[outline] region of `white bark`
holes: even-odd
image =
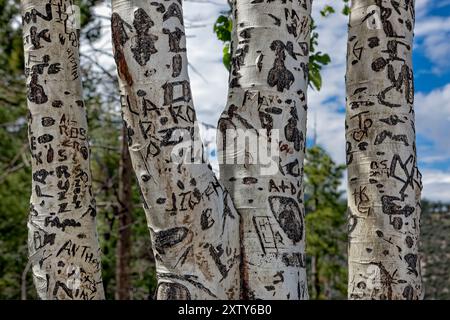
[[[414,18],[414,0],[393,1],[381,0],[353,0],[349,28],[347,72],[347,115],[346,122],[349,218],[349,299],[421,299],[423,295],[418,249],[420,212],[421,175],[417,167],[413,106],[414,94],[413,74],[411,57],[412,53]]]
[[[239,297],[239,267],[240,255],[238,225],[239,219],[228,194],[214,175],[209,165],[203,161],[189,165],[187,154],[192,151],[190,143],[193,139],[198,143],[199,139],[187,68],[186,44],[181,1],[113,0],[112,30],[114,53],[120,80],[123,116],[128,130],[129,148],[134,170],[140,185],[155,254],[158,280],[157,299],[235,299]],[[181,151],[185,157],[181,161],[174,161]]]
[[[72,1],[65,0],[51,1],[23,0],[22,4],[25,62],[28,90],[27,94],[29,111],[29,139],[32,156],[33,181],[29,222],[29,248],[34,280],[40,299],[104,299],[101,275],[100,252],[96,230],[96,210],[91,188],[92,183],[89,162],[89,147],[87,137],[87,124],[85,106],[83,102],[79,63],[79,55],[78,30],[70,23],[74,9]]]
[[[305,153],[308,73],[311,0],[275,1],[233,0],[233,14],[232,65],[230,79],[229,100],[219,122],[218,143],[221,161],[221,180],[228,190],[241,217],[240,229],[242,242],[242,267],[243,297],[250,299],[308,299],[305,264],[305,234],[303,192],[303,164]],[[246,145],[244,135],[255,139]]]

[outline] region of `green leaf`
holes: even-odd
[[[346,4],[342,10],[342,14],[346,15],[347,16],[350,14],[351,10],[349,6],[347,5]]]
[[[310,68],[309,73],[309,79],[310,85],[311,85],[317,89],[319,91],[320,91],[322,84],[322,80],[320,72],[320,70],[316,68]]]
[[[326,65],[330,63],[331,61],[331,59],[329,55],[327,54],[321,54],[321,52],[317,52],[319,53],[315,54],[315,60],[319,63],[323,65]]]
[[[332,14],[335,13],[335,9],[332,7],[328,5],[326,5],[320,12],[323,17],[327,17]]]
[[[228,41],[232,41],[231,40],[232,22],[230,18],[224,15],[220,15],[217,19],[213,27],[214,33],[216,33],[218,39],[224,42]]]
[[[230,45],[228,44],[226,44],[223,49],[223,63],[229,72],[231,69],[231,60]]]

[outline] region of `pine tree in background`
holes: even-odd
[[[304,171],[305,175],[305,181],[306,237],[307,247],[306,245],[309,290],[311,299],[342,299],[346,297],[347,289],[346,246],[346,208],[345,201],[342,197],[343,191],[339,190],[345,169],[345,165],[336,165],[329,155],[322,147],[316,145],[307,149]]]

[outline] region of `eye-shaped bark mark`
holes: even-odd
[[[411,285],[407,285],[404,289],[402,295],[406,300],[413,300],[414,298],[414,290],[412,286]]]
[[[133,39],[133,44],[131,45],[131,49],[134,58],[139,65],[145,66],[150,59],[151,55],[159,51],[155,47],[155,43],[158,39],[158,37],[154,35],[149,33],[150,29],[154,24],[149,15],[141,8],[138,8],[134,13],[134,18],[133,25],[137,35]]]
[[[42,48],[41,43],[40,44],[41,39],[47,42],[51,42],[50,33],[49,34],[49,29],[45,29],[39,32],[37,31],[37,27],[33,26],[30,29],[30,38],[31,42],[33,45],[33,49],[38,49]]]
[[[295,243],[301,241],[303,236],[303,227],[304,229],[303,217],[299,207],[297,203],[294,199],[288,197],[278,196],[270,196],[268,199],[271,211],[282,229],[291,240]]]
[[[53,126],[56,122],[56,120],[50,117],[44,117],[41,119],[41,123],[43,127],[49,127]]]
[[[187,236],[189,232],[188,228],[184,227],[175,227],[175,228],[164,230],[157,232],[151,230],[152,236],[154,243],[155,248],[160,254],[164,254],[166,249],[170,248],[182,242]]]
[[[288,124],[285,126],[284,131],[287,141],[295,143],[294,144],[294,148],[297,152],[298,151],[302,150],[304,147],[304,136],[302,132],[297,128],[298,122],[298,115],[296,109],[297,108],[291,108],[291,112],[289,113],[293,116],[292,117],[288,119]]]
[[[117,13],[113,13],[111,17],[112,41],[113,42],[114,56],[120,78],[124,80],[129,86],[133,86],[133,80],[128,67],[124,54],[123,47],[129,39],[125,27],[132,31],[132,26],[125,22]]]
[[[180,48],[180,42],[182,38],[185,34],[182,30],[177,27],[176,27],[174,32],[172,32],[168,29],[165,28],[162,30],[165,35],[166,33],[169,37],[169,51],[174,53],[185,52],[187,48]]]
[[[176,279],[187,282],[199,289],[203,291],[212,297],[217,299],[217,297],[213,292],[198,281],[198,277],[193,275],[186,275],[180,276],[175,274],[169,273],[160,273],[157,275],[159,279]]]
[[[377,37],[372,37],[368,39],[368,44],[369,48],[373,49],[374,48],[379,46],[380,44],[380,39]]]
[[[405,262],[407,263],[408,267],[408,272],[410,272],[414,274],[417,278],[418,274],[417,268],[418,256],[415,254],[408,254],[404,256]]]
[[[184,25],[183,18],[183,16],[181,8],[178,4],[174,3],[173,3],[168,7],[167,11],[163,16],[163,21],[166,21],[171,18],[174,17],[178,19],[180,21],[181,25]]]
[[[287,69],[285,65],[285,61],[286,57],[285,52],[287,49],[286,45],[280,40],[276,40],[272,42],[270,47],[272,51],[274,51],[276,57],[274,61],[273,66],[269,72],[267,82],[271,88],[272,87],[276,86],[278,91],[282,93],[284,89],[289,89],[294,82],[295,78],[292,72]]]
[[[390,117],[378,120],[389,125],[394,126],[398,124],[399,123],[404,123],[406,122],[402,120],[396,115],[391,115]]]
[[[414,241],[411,236],[407,236],[405,240],[406,244],[407,244],[408,248],[412,248],[414,244]]]
[[[389,137],[392,141],[401,142],[406,146],[409,146],[407,135],[404,134],[396,135],[391,132],[387,130],[384,130],[376,136],[374,143],[374,145],[378,145],[381,144]]]
[[[157,7],[156,11],[162,13],[164,13],[166,10],[164,4],[157,2],[151,2],[150,5]]]
[[[178,283],[160,282],[157,287],[156,291],[159,298],[165,300],[191,300],[191,296],[189,291],[187,287],[183,285]]]
[[[39,144],[43,144],[51,142],[54,138],[52,135],[48,134],[44,134],[40,136],[39,135],[38,140],[37,138]]]

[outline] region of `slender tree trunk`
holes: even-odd
[[[131,281],[130,277],[131,259],[131,251],[132,249],[131,242],[132,208],[132,183],[133,171],[130,157],[128,149],[127,127],[123,126],[122,133],[122,139],[119,181],[119,192],[118,196],[120,209],[119,212],[119,217],[118,236],[116,256],[116,289],[115,296],[116,300],[131,300]]]
[[[187,68],[186,43],[181,1],[113,0],[112,31],[114,54],[120,80],[123,116],[127,127],[130,155],[140,186],[155,254],[158,282],[157,299],[235,299],[239,297],[239,269],[240,253],[238,227],[239,218],[228,194],[214,175],[209,164],[194,154],[195,151],[203,152],[193,105]]]
[[[413,0],[390,1],[380,0],[353,0],[349,28],[347,72],[347,111],[346,126],[348,175],[349,229],[349,299],[422,299],[423,293],[418,249],[419,237],[421,175],[417,167],[414,119],[414,89],[412,63],[413,30],[415,21]]]
[[[302,177],[305,152],[308,72],[311,0],[291,1],[267,1],[238,0],[233,2],[232,67],[230,77],[229,99],[226,108],[219,121],[218,139],[221,180],[228,190],[241,217],[242,261],[241,274],[243,285],[243,297],[251,299],[308,299],[305,264],[305,232]]]
[[[311,259],[311,267],[312,283],[314,287],[315,298],[316,300],[319,299],[321,292],[319,276],[318,269],[318,256],[312,256]]]
[[[82,97],[82,90],[79,65],[79,30],[76,26],[75,8],[72,1],[52,1],[22,0],[22,8],[25,58],[25,65],[27,78],[29,117],[29,141],[32,154],[33,181],[29,221],[29,250],[35,284],[40,299],[104,299],[101,275],[100,252],[96,230],[96,209],[91,187],[92,183],[89,160],[86,112]]]

